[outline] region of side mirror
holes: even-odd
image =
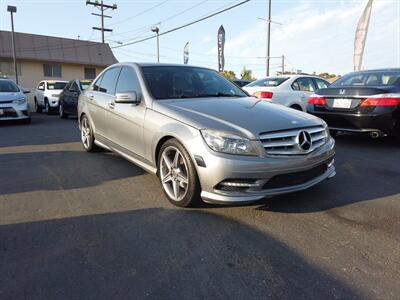
[[[140,102],[140,97],[138,97],[138,94],[134,91],[131,92],[119,93],[116,94],[115,103],[134,104],[139,104]]]
[[[26,94],[30,93],[30,90],[23,90],[23,93]]]

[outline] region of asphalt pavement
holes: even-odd
[[[220,206],[204,205],[195,209],[183,209],[172,206],[163,196],[157,178],[110,152],[85,153],[79,141],[79,133],[76,119],[61,120],[56,116],[33,114],[31,125],[9,123],[0,125],[0,299],[305,299],[400,299],[400,145],[390,138],[375,140],[363,136],[345,135],[337,136],[336,177],[306,191],[267,199],[254,204],[242,206]]]

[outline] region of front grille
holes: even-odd
[[[6,100],[8,101],[0,101],[0,104],[9,104],[13,103],[13,100],[8,100],[10,101]]]
[[[326,142],[327,138],[327,132],[323,126],[316,126],[312,127],[302,128],[292,130],[282,131],[278,131],[262,133],[259,136],[262,144],[267,154],[272,155],[301,155],[309,153],[313,151],[321,146]],[[301,147],[300,134],[304,134],[301,132],[305,132],[310,136],[311,140],[309,147]]]
[[[306,183],[322,175],[326,172],[327,168],[327,164],[323,164],[306,171],[277,175],[271,178],[263,187],[263,189],[270,189],[283,188],[287,187],[294,186]]]
[[[0,114],[0,118],[17,117],[18,117],[17,113],[16,112],[13,108],[0,108],[2,110],[2,114]]]

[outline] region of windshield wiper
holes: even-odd
[[[244,97],[246,96],[236,94],[232,94],[217,92],[218,93],[201,94],[196,95],[196,97]]]

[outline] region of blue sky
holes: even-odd
[[[271,56],[287,56],[286,69],[301,70],[305,72],[327,72],[342,74],[351,71],[355,27],[367,0],[301,0],[297,1],[273,0],[272,19],[282,25],[273,24],[272,33]],[[253,0],[248,3],[203,22],[161,37],[161,62],[183,63],[183,47],[189,40],[190,46],[190,64],[217,68],[216,36],[219,26],[223,23],[226,33],[226,69],[232,70],[239,74],[244,65],[251,70],[256,77],[263,77],[265,73],[265,60],[256,57],[265,56],[266,34],[266,24],[258,17],[265,18],[267,11],[267,0]],[[160,32],[170,29],[203,16],[218,9],[239,2],[231,0],[171,0],[137,1],[117,0],[118,10],[106,12],[114,17],[106,20],[106,26],[113,28],[114,32],[106,36],[111,46],[117,46],[116,41],[125,43],[140,36],[148,36],[150,26],[160,22]],[[66,1],[0,0],[0,30],[10,30],[10,21],[6,8],[8,4],[16,5],[18,10],[15,20],[15,31],[74,38],[79,35],[81,39],[100,41],[100,32],[91,30],[92,26],[99,26],[99,18],[91,15],[96,10],[91,6],[85,6],[85,0],[72,0]],[[374,0],[370,28],[364,55],[364,68],[400,67],[400,0]],[[141,43],[114,50],[114,54],[121,61],[156,61],[155,39]],[[271,72],[278,70],[280,65],[280,59],[272,59],[271,64]],[[150,11],[142,13],[157,4],[161,4]],[[105,0],[109,5],[114,1]]]

